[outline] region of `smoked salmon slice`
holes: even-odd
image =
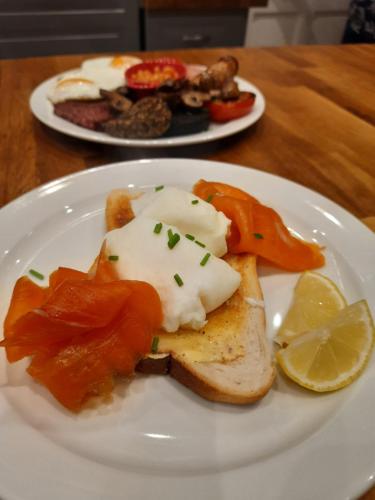
[[[47,387],[57,400],[71,411],[79,411],[89,398],[95,396],[108,397],[113,387],[115,377],[119,375],[128,376],[132,374],[138,361],[150,351],[153,332],[160,328],[162,321],[162,310],[159,296],[154,288],[145,282],[120,280],[110,281],[110,267],[106,267],[104,250],[98,261],[99,280],[95,274],[90,275],[68,268],[60,268],[51,274],[48,288],[41,288],[26,277],[19,278],[15,286],[4,326],[4,339],[0,344],[5,347],[9,361],[16,361],[26,356],[33,356],[27,372],[35,379]]]
[[[25,275],[17,280],[13,292],[9,308],[4,321],[4,337],[9,340],[12,338],[13,334],[12,326],[23,316],[32,309],[40,307],[47,295],[47,289],[38,286]],[[22,358],[23,356],[19,347],[12,347],[10,346],[6,348],[7,359],[10,363]]]
[[[88,280],[88,274],[75,269],[63,267],[60,267],[52,273],[49,277],[49,286],[50,290],[54,290],[62,283],[67,280]]]
[[[318,245],[306,242],[293,236],[283,222],[279,214],[273,209],[262,204],[255,198],[239,189],[226,184],[215,182],[208,182],[201,179],[194,187],[193,192],[202,199],[210,201],[218,211],[223,212],[231,221],[231,229],[227,240],[229,252],[235,254],[248,252],[262,257],[277,266],[285,270],[298,272],[321,267],[326,262]]]

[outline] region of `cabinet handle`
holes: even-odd
[[[188,34],[182,35],[182,42],[186,43],[195,44],[199,44],[210,41],[210,36],[198,33],[194,34]]]

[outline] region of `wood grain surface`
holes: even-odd
[[[375,215],[375,46],[358,45],[354,46],[302,46],[258,49],[242,48],[178,51],[168,52],[190,63],[209,64],[229,52],[238,58],[240,65],[240,75],[260,88],[266,99],[266,112],[259,122],[244,132],[218,142],[197,146],[178,148],[147,150],[115,147],[76,140],[49,129],[32,116],[28,102],[32,90],[44,80],[58,73],[78,66],[85,56],[69,56],[0,61],[0,88],[1,102],[0,125],[0,206],[41,184],[61,176],[98,165],[122,160],[147,157],[195,157],[235,163],[279,175],[313,189],[341,205],[357,217],[368,218]],[[375,500],[374,488],[362,499]],[[149,53],[147,57],[161,54]]]

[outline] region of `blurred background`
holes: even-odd
[[[189,48],[221,46],[276,46],[288,44],[336,44],[345,41],[373,41],[362,39],[361,29],[372,30],[375,24],[372,17],[372,28],[367,19],[371,15],[375,17],[375,0],[277,0],[98,0],[0,0],[0,58],[11,58],[60,54]]]

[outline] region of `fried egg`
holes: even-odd
[[[80,73],[74,73],[66,76],[58,81],[50,91],[48,94],[49,99],[53,104],[70,100],[91,100],[98,99],[100,96],[99,86],[91,79],[85,75]]]
[[[134,65],[142,62],[142,60],[136,57],[123,55],[118,55],[114,57],[106,57],[94,58],[86,60],[82,63],[81,68],[84,71],[100,70],[109,68],[124,72],[130,67]]]
[[[113,90],[125,84],[125,72],[130,66],[140,63],[141,59],[130,56],[120,56],[88,59],[83,62],[80,69],[67,73],[57,81],[48,93],[49,100],[53,103],[63,102],[69,100],[91,100],[100,99],[100,89],[109,90]]]
[[[81,71],[98,83],[100,87],[106,90],[112,90],[125,84],[125,71],[130,67],[141,62],[141,59],[135,57],[118,55],[114,57],[106,57],[89,59],[83,62],[81,66]]]

